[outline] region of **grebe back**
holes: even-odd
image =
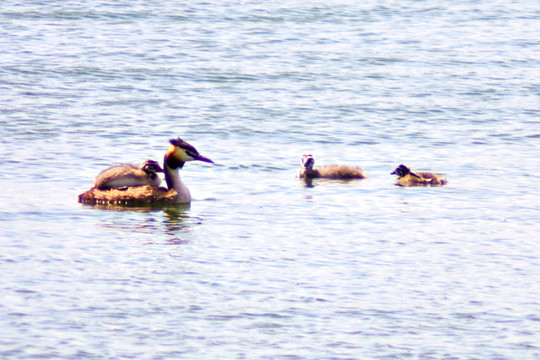
[[[141,186],[145,185],[156,186],[160,186],[161,180],[157,173],[159,172],[163,173],[165,171],[160,167],[159,163],[153,160],[147,160],[140,165],[140,167],[130,164],[117,165],[104,170],[98,175],[94,181],[93,186],[101,190],[125,188],[133,186]]]
[[[360,167],[344,165],[337,165],[323,166],[316,169],[313,168],[315,161],[311,154],[307,154],[302,156],[302,167],[297,176],[302,179],[324,178],[329,179],[340,179],[344,180],[361,179],[367,178],[367,175]]]

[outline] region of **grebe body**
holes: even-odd
[[[439,186],[444,185],[448,183],[447,179],[443,175],[426,172],[420,172],[416,173],[411,171],[408,167],[402,164],[395,169],[391,174],[394,175],[398,175],[396,185],[403,186]]]
[[[313,168],[315,161],[312,155],[308,154],[309,155],[303,155],[302,160],[302,167],[297,176],[302,179],[312,179],[316,178],[337,179],[347,180],[356,179],[363,179],[367,178],[366,173],[359,167],[343,165],[337,165],[323,166],[316,169]]]
[[[189,189],[181,180],[179,171],[184,166],[185,162],[196,160],[211,163],[213,163],[213,161],[199,154],[197,150],[191,145],[179,138],[170,140],[171,145],[166,153],[164,157],[164,170],[165,178],[169,191],[176,191],[176,202],[181,203],[188,203],[191,201],[191,197]]]
[[[122,188],[101,189],[97,187],[94,187],[79,196],[79,202],[90,204],[123,205],[140,205],[174,203],[189,203],[192,199],[188,188],[181,180],[179,172],[186,162],[197,160],[210,163],[213,163],[213,161],[199,154],[197,150],[191,145],[179,138],[176,139],[170,139],[170,146],[164,157],[163,171],[165,175],[165,179],[167,184],[167,188],[159,187],[156,185],[150,184],[139,186],[122,186]]]
[[[159,172],[163,173],[165,171],[160,167],[159,163],[153,160],[146,160],[140,167],[130,164],[125,164],[111,167],[101,172],[94,181],[93,186],[101,190],[116,189],[124,188],[128,187],[149,185],[152,186],[160,186],[161,180],[157,173]]]

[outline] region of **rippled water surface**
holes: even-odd
[[[535,1],[306,1],[254,2],[22,1],[0,3],[0,165],[0,335],[1,358],[298,359],[540,359],[540,248],[539,242],[540,166],[540,9]],[[180,136],[217,164],[191,162],[181,173],[193,196],[191,205],[163,208],[100,208],[78,204],[76,195],[88,189],[94,176],[109,165],[163,158],[170,138]],[[294,178],[303,153],[312,153],[319,164],[343,163],[362,166],[370,176],[366,181],[315,181],[308,185]],[[389,173],[402,162],[417,170],[444,173],[450,181],[446,187],[400,188]]]

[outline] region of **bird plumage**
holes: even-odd
[[[94,181],[93,186],[101,190],[116,189],[134,186],[142,186],[144,185],[159,186],[161,181],[157,173],[159,172],[163,173],[163,170],[157,162],[153,160],[146,160],[140,167],[130,164],[125,164],[114,166],[104,170],[98,175]]]
[[[90,204],[140,205],[148,204],[171,203],[188,203],[192,200],[188,187],[181,181],[179,171],[184,166],[185,162],[197,160],[210,163],[213,163],[213,161],[199,154],[197,150],[191,145],[179,138],[176,139],[170,139],[170,145],[164,157],[164,163],[162,171],[164,172],[167,188],[159,187],[153,184],[135,185],[120,188],[104,189],[94,187],[83,194],[79,195],[79,202]]]
[[[315,161],[311,154],[307,154],[302,156],[302,166],[297,176],[302,179],[308,179],[319,178],[348,180],[355,179],[363,179],[367,178],[367,175],[360,167],[344,165],[335,165],[323,166],[316,169],[313,168]]]
[[[397,180],[396,185],[403,186],[439,186],[447,184],[447,179],[443,175],[426,172],[413,172],[405,165],[401,164],[390,174],[398,176]]]

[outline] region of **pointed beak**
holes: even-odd
[[[201,155],[197,155],[199,156],[195,158],[192,160],[197,160],[209,163],[212,163],[213,165],[214,162],[208,158],[205,157]]]
[[[396,175],[397,174],[395,170],[389,174],[393,175]]]

